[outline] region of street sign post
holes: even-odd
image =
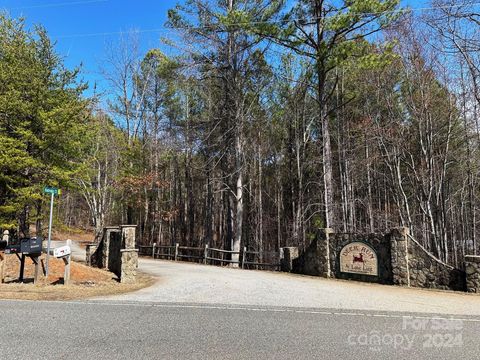
[[[51,198],[50,201],[50,209],[49,224],[48,233],[47,252],[46,257],[45,272],[46,278],[48,278],[49,272],[49,258],[50,254],[51,238],[52,225],[53,217],[53,212],[54,196],[62,194],[58,188],[52,187],[44,187],[44,193],[49,194],[50,194]]]
[[[48,194],[59,195],[61,194],[61,190],[57,188],[53,187],[44,187],[44,193]]]

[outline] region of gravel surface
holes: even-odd
[[[348,281],[334,280],[275,272],[244,270],[180,262],[165,261],[141,258],[139,264],[139,270],[154,276],[158,279],[155,285],[136,292],[118,296],[100,298],[104,300],[146,302],[247,305],[365,310],[430,313],[443,314],[480,315],[480,296],[460,293],[403,288],[399,287]]]

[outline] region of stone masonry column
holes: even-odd
[[[138,266],[138,249],[135,249],[136,231],[136,225],[121,225],[122,241],[122,249],[120,250],[121,256],[121,266],[120,283],[134,283],[136,279],[136,269]]]
[[[293,269],[293,261],[299,257],[299,248],[297,247],[285,247],[280,249],[282,254],[281,261],[281,271],[286,272],[291,272]]]
[[[121,225],[120,228],[121,228],[122,236],[122,249],[135,249],[136,231],[136,225]]]
[[[86,245],[86,262],[88,266],[96,266],[97,264],[97,260],[95,257],[95,253],[97,249],[97,244],[93,243]]]
[[[408,242],[409,228],[403,227],[391,229],[390,235],[391,253],[391,258],[393,278],[393,282],[395,285],[406,286],[410,286],[410,274],[408,258]]]
[[[138,263],[138,249],[120,249],[121,255],[121,266],[120,283],[136,283],[136,271]]]
[[[110,242],[112,234],[112,233],[121,232],[120,227],[116,226],[108,226],[104,228],[103,244],[102,251],[102,256],[101,267],[104,268],[108,268],[109,254]]]
[[[473,293],[480,293],[480,256],[468,255],[465,258],[466,283],[467,287],[467,291]]]
[[[329,228],[322,229],[318,229],[317,236],[317,253],[319,257],[319,275],[327,278],[331,278],[331,273],[330,250],[330,235],[334,233],[333,229]]]

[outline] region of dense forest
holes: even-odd
[[[480,219],[480,16],[472,1],[434,0],[426,9],[402,9],[398,0],[296,0],[185,0],[169,11],[166,25],[172,35],[156,48],[141,54],[135,32],[105,50],[102,75],[108,86],[88,99],[83,95],[89,84],[81,83],[81,69],[66,69],[43,27],[27,28],[24,20],[0,14],[0,228],[17,228],[25,236],[35,227],[42,234],[48,199],[41,193],[45,184],[64,188],[56,213],[56,224],[72,228],[94,229],[97,238],[106,224],[137,223],[140,243],[205,245],[238,251],[243,245],[254,251],[272,251],[284,246],[307,247],[317,227],[329,227],[339,232],[383,232],[398,226],[409,227],[414,237],[441,260],[460,267],[464,255],[479,251]]]

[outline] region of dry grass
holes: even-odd
[[[41,258],[41,275],[37,284],[33,284],[34,263],[29,259],[26,260],[24,279],[25,277],[25,283],[19,283],[18,281],[20,262],[15,255],[6,255],[5,274],[5,283],[0,285],[0,299],[45,300],[67,300],[80,299],[99,296],[119,294],[134,291],[149,286],[153,283],[153,279],[147,275],[141,274],[137,274],[137,282],[134,284],[120,284],[114,274],[104,270],[89,267],[80,263],[74,262],[71,263],[71,283],[67,286],[63,285],[63,281],[64,265],[63,260],[50,257],[49,264],[49,278],[45,278],[43,270],[45,265],[45,254]]]

